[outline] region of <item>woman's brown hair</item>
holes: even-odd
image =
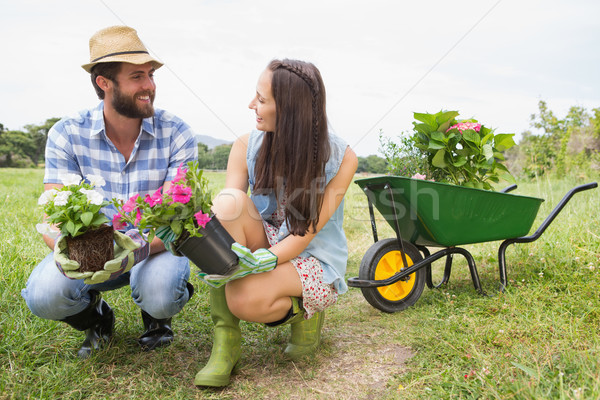
[[[273,189],[278,198],[282,190],[286,197],[285,215],[290,233],[295,235],[304,236],[310,229],[315,232],[322,206],[326,182],[325,167],[330,155],[326,110],[325,89],[319,70],[312,63],[285,59],[272,61],[267,68],[273,72],[271,87],[276,106],[276,123],[275,132],[269,132],[264,135],[263,143],[257,157],[255,169],[255,190]]]

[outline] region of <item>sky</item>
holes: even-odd
[[[68,116],[99,103],[88,76],[81,66],[89,61],[89,38],[99,29],[116,24],[133,26],[153,56],[166,64],[154,74],[157,87],[155,107],[166,109],[185,120],[196,133],[231,141],[255,128],[255,115],[247,106],[254,95],[258,77],[272,58],[290,58],[313,62],[321,72],[327,91],[327,109],[331,130],[348,142],[359,156],[380,155],[380,134],[393,140],[412,131],[413,112],[460,111],[460,118],[475,118],[498,133],[521,133],[530,128],[530,116],[537,112],[540,99],[561,119],[572,105],[590,109],[600,107],[600,2],[593,0],[422,0],[418,1],[386,0],[296,0],[179,0],[167,1],[88,0],[20,1],[0,0],[0,122],[8,129],[21,129],[28,124],[43,124],[47,118]]]

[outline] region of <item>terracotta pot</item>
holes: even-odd
[[[217,217],[213,215],[211,219],[207,224],[205,228],[200,228],[200,233],[204,236],[200,237],[191,236],[185,231],[177,242],[176,250],[185,256],[199,268],[204,272],[208,274],[227,275],[234,271],[238,264],[238,256],[231,250],[231,246],[235,241],[221,224]]]
[[[77,237],[66,237],[68,255],[71,260],[77,261],[80,265],[79,272],[85,272],[91,271],[95,272],[103,269],[106,262],[114,258],[114,246],[113,242],[114,236],[114,231],[112,226],[104,225],[96,229],[91,230]]]

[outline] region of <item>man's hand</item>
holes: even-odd
[[[62,236],[56,241],[54,253],[54,259],[57,266],[64,275],[71,279],[84,279],[85,284],[92,284],[101,283],[129,271],[134,265],[146,259],[149,255],[149,244],[136,228],[128,231],[124,234],[118,231],[114,232],[115,247],[114,252],[114,258],[106,262],[103,269],[95,272],[90,271],[84,272],[78,272],[80,266],[78,262],[68,258],[67,253],[66,237]]]

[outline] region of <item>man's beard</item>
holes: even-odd
[[[131,98],[123,94],[117,85],[115,89],[113,93],[112,106],[119,114],[129,118],[147,118],[154,115],[153,101],[155,96],[154,92],[138,92]],[[150,97],[150,103],[141,107],[136,104],[135,98],[140,95],[147,95]]]

